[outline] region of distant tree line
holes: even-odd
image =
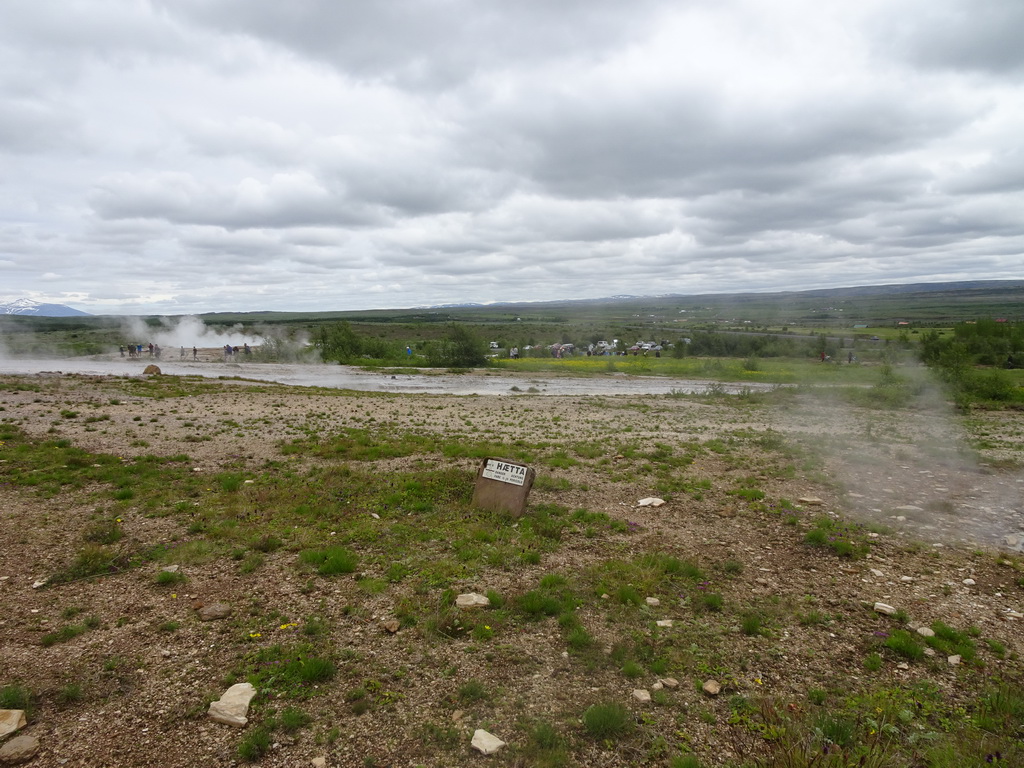
[[[321,359],[345,364],[413,364],[422,366],[462,368],[483,366],[487,364],[486,345],[473,331],[463,325],[453,324],[448,327],[445,334],[439,339],[418,342],[414,351],[402,343],[356,333],[347,321],[317,326],[311,338],[312,346],[319,352]]]

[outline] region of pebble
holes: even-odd
[[[880,602],[876,602],[873,607],[876,612],[891,616],[897,614],[897,609],[894,607],[885,603]]]
[[[921,626],[916,630],[919,635],[923,637],[934,637],[935,633],[930,627]]]
[[[966,586],[973,586],[977,583],[976,582],[973,578],[967,578],[962,581],[962,583]]]
[[[679,684],[677,680],[673,678],[669,677],[670,678],[661,678],[657,681],[665,687],[671,689],[677,688]]]
[[[721,691],[721,686],[719,682],[713,679],[709,679],[703,683],[702,690],[710,696],[717,696]]]
[[[642,689],[635,689],[631,692],[634,699],[641,703],[649,703],[651,700],[651,696],[648,690]]]
[[[955,666],[960,664],[962,659],[960,655],[951,655],[947,657],[947,661],[951,666]]]
[[[653,597],[648,597],[644,600],[648,606],[656,607],[660,605],[660,599]]]

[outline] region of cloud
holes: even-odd
[[[1021,26],[1019,3],[918,0],[896,7],[884,0],[670,2],[435,0],[356,4],[311,0],[291,4],[261,0],[70,0],[57,15],[46,6],[14,0],[0,35],[0,264],[5,290],[46,297],[75,296],[86,311],[191,312],[233,309],[331,309],[651,292],[775,289],[882,281],[1017,277],[1024,247],[1020,141],[1024,128],[1022,56],[1010,33]]]

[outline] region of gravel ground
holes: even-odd
[[[65,439],[90,452],[123,457],[186,455],[193,471],[209,477],[229,466],[255,481],[242,492],[258,494],[262,466],[282,460],[281,444],[314,431],[378,425],[440,435],[476,435],[569,448],[583,441],[604,446],[601,457],[562,468],[543,467],[530,501],[604,513],[628,527],[602,536],[568,535],[539,563],[496,568],[451,584],[453,589],[515,595],[532,588],[545,573],[578,573],[611,558],[628,559],[656,549],[701,563],[729,605],[773,605],[786,614],[767,635],[746,636],[729,616],[710,624],[671,595],[658,595],[661,606],[637,608],[634,631],[650,632],[655,619],[674,619],[680,643],[713,643],[727,664],[726,691],[801,702],[810,688],[858,687],[866,644],[881,619],[865,606],[881,600],[907,611],[912,627],[942,620],[1007,646],[1007,658],[986,658],[988,672],[1020,678],[1021,623],[1012,617],[1024,607],[1015,537],[1022,533],[1020,455],[1024,414],[975,415],[968,424],[937,410],[868,411],[807,399],[562,396],[469,397],[334,393],[237,381],[209,382],[178,398],[136,394],[121,378],[53,374],[3,378],[0,416],[33,437]],[[313,722],[293,734],[278,733],[261,766],[304,766],[321,757],[331,766],[531,765],[521,745],[526,722],[551,721],[570,738],[569,766],[660,765],[687,745],[707,764],[725,764],[750,747],[728,727],[726,696],[711,699],[698,689],[708,671],[696,663],[668,671],[682,683],[667,705],[646,709],[631,699],[631,690],[655,683],[652,674],[629,680],[611,665],[590,667],[567,655],[563,635],[553,620],[519,625],[487,644],[465,637],[438,640],[411,626],[393,634],[382,628],[410,589],[403,583],[370,595],[351,577],[311,580],[288,547],[267,554],[259,569],[247,574],[229,557],[179,563],[188,580],[176,592],[156,584],[156,573],[174,558],[108,576],[33,588],[70,562],[99,503],[92,487],[69,490],[48,498],[5,482],[0,487],[0,685],[24,685],[36,697],[27,731],[42,743],[32,766],[217,766],[235,764],[241,731],[206,719],[206,703],[224,691],[226,676],[252,648],[290,640],[310,615],[325,617],[340,673],[325,692],[300,703]],[[637,507],[638,499],[656,495],[655,476],[620,451],[623,444],[683,446],[711,445],[680,473],[709,485],[703,494],[676,493],[661,507]],[[660,734],[670,746],[652,757],[650,738],[630,738],[611,747],[582,735],[578,717],[588,704],[609,699],[628,705],[647,734]],[[887,526],[866,534],[873,548],[866,559],[844,559],[801,543],[812,516],[832,514]],[[119,546],[134,550],[193,541],[186,515],[155,515],[129,501],[117,507],[126,536]],[[935,680],[950,697],[965,695],[962,669],[887,663],[879,674],[896,686]],[[378,460],[374,473],[452,466],[474,471],[478,461],[434,455]],[[590,602],[579,615],[601,646],[612,648],[623,628]],[[729,494],[752,476],[768,500],[803,500],[786,516]],[[377,706],[357,717],[345,694],[369,678],[383,683]],[[510,742],[510,749],[486,760],[468,748],[474,728],[485,728]],[[92,616],[96,626],[69,641],[43,647],[46,632]],[[223,601],[234,609],[228,621],[199,622],[195,607]],[[808,603],[845,620],[824,625],[791,620]],[[482,680],[490,697],[466,704],[458,689],[468,679]],[[296,468],[323,461],[294,457]],[[723,563],[739,563],[726,579]],[[262,712],[285,702],[261,702]]]

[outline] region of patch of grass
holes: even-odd
[[[172,571],[162,570],[156,574],[156,584],[159,586],[173,586],[185,582],[186,578],[182,572],[178,571]]]
[[[583,714],[582,719],[585,730],[592,737],[603,740],[612,740],[617,739],[629,733],[632,729],[634,724],[629,712],[622,704],[615,702],[593,704]]]
[[[706,611],[713,612],[721,612],[724,606],[724,600],[721,594],[712,592],[700,592],[698,599],[698,603],[699,607]]]
[[[66,625],[60,629],[46,634],[40,639],[40,644],[44,647],[51,647],[57,644],[69,641],[85,633],[89,629],[84,625]]]
[[[242,761],[249,762],[256,762],[263,758],[269,751],[271,746],[271,734],[268,728],[262,727],[257,727],[252,730],[243,737],[238,746],[237,751],[239,757]]]
[[[57,700],[62,704],[68,705],[82,700],[84,695],[81,683],[69,683],[61,688],[57,694]]]
[[[742,615],[740,627],[743,634],[749,636],[756,636],[765,634],[766,630],[764,626],[764,619],[762,615],[756,612],[750,612]]]
[[[474,678],[471,678],[461,685],[457,692],[457,701],[464,706],[468,706],[489,701],[491,697],[485,685],[480,681]]]
[[[294,733],[309,724],[312,720],[311,716],[305,712],[295,707],[287,707],[279,714],[278,721],[281,729],[290,734]]]
[[[884,642],[884,646],[898,655],[909,660],[918,661],[924,658],[924,647],[919,641],[917,636],[905,630],[899,629],[894,631]]]
[[[330,659],[318,655],[313,647],[307,643],[294,646],[276,645],[260,649],[249,657],[246,664],[249,670],[247,678],[258,690],[269,690],[288,698],[307,698],[317,691],[316,687],[333,679],[336,673],[336,667]]]
[[[17,684],[9,684],[0,688],[0,709],[28,710],[31,708],[32,696],[28,688]]]
[[[113,545],[124,537],[124,532],[121,526],[121,520],[117,518],[104,520],[96,521],[87,528],[84,533],[84,539],[89,542],[104,545]]]
[[[358,563],[358,558],[354,553],[341,546],[332,546],[321,549],[313,549],[301,551],[299,557],[301,562],[317,567],[318,574],[328,576],[355,572]]]
[[[862,526],[851,523],[844,523],[828,517],[820,517],[815,521],[814,526],[804,537],[804,542],[813,547],[830,549],[838,556],[851,559],[858,559],[866,555],[869,550],[868,540]]]

